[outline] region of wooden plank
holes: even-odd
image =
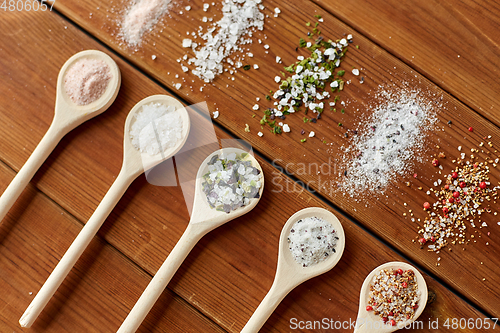
[[[274,77],[283,67],[275,62],[275,55],[281,56],[285,64],[292,63],[297,55],[294,51],[298,40],[308,32],[305,22],[314,20],[313,13],[322,15],[326,23],[320,26],[325,37],[334,38],[353,31],[351,27],[345,25],[317,6],[307,1],[268,1],[267,8],[279,7],[283,11],[278,19],[267,18],[267,42],[271,47],[268,54],[260,44],[250,46],[260,70],[237,72],[235,82],[225,76],[217,78],[214,85],[208,85],[201,93],[197,88],[202,83],[190,73],[183,73],[179,64],[171,60],[180,58],[186,51],[180,45],[186,31],[195,31],[201,23],[200,17],[206,15],[200,8],[194,6],[187,16],[178,15],[180,6],[166,18],[166,23],[146,37],[144,46],[136,51],[128,48],[116,38],[117,28],[115,23],[119,18],[123,3],[90,1],[75,3],[57,3],[57,9],[169,87],[182,79],[174,80],[175,74],[189,82],[194,79],[196,89],[191,90],[186,84],[177,93],[191,103],[209,100],[210,111],[220,110],[221,116],[216,120],[238,137],[248,141],[259,151],[282,167],[316,190],[412,259],[422,264],[488,313],[500,313],[500,290],[493,282],[500,278],[500,256],[493,255],[499,251],[496,232],[491,234],[489,244],[483,241],[468,247],[466,252],[459,248],[455,252],[440,254],[443,259],[438,268],[436,255],[422,251],[412,242],[417,234],[417,224],[401,217],[409,208],[418,213],[416,217],[425,217],[420,208],[423,202],[429,200],[424,191],[418,191],[417,187],[431,188],[438,174],[429,163],[417,163],[413,171],[422,176],[416,181],[411,178],[412,187],[405,187],[408,177],[395,179],[387,193],[398,194],[396,198],[380,195],[367,202],[355,202],[334,189],[340,178],[336,175],[325,175],[330,184],[324,189],[325,176],[321,180],[316,173],[300,172],[303,165],[333,163],[341,170],[343,163],[339,147],[350,142],[343,137],[344,129],[336,125],[341,121],[345,128],[355,128],[356,124],[367,115],[372,96],[380,84],[393,84],[399,88],[406,82],[432,96],[442,96],[443,108],[438,111],[441,131],[433,132],[428,140],[427,154],[443,152],[448,156],[458,156],[457,146],[461,144],[466,150],[475,147],[485,136],[492,135],[492,143],[497,146],[498,128],[440,89],[384,50],[360,35],[355,35],[355,44],[361,46],[359,50],[352,48],[342,68],[363,68],[362,73],[366,79],[363,86],[354,80],[341,94],[342,100],[350,102],[345,115],[326,111],[321,122],[305,126],[300,116],[286,118],[293,132],[288,135],[274,136],[265,131],[264,138],[257,137],[255,133],[261,129],[258,121],[263,113],[252,119],[255,96],[263,97],[270,89],[276,89]],[[305,144],[299,144],[301,128],[316,131],[316,137]],[[245,123],[251,124],[251,134],[244,131]],[[455,122],[451,127],[443,126],[450,118]],[[476,129],[472,134],[466,131],[470,125]],[[497,222],[491,217],[487,222],[493,226]],[[151,60],[151,54],[158,54],[158,60]],[[272,105],[261,102],[261,109]],[[491,181],[495,183],[499,180],[494,174]],[[449,160],[443,165],[450,170]],[[264,38],[262,34],[256,33],[256,38]],[[354,79],[348,73],[345,80]],[[327,146],[321,144],[322,140],[328,141]],[[93,13],[92,19],[88,19],[88,13]],[[467,278],[463,276],[464,271],[468,272]]]
[[[269,164],[260,159],[266,176],[266,189],[262,200],[253,212],[212,232],[197,245],[168,287],[202,313],[230,332],[239,331],[269,288],[275,271],[277,242],[282,225],[293,212],[306,206],[326,206],[322,202],[285,177]],[[122,137],[121,130],[127,113],[134,103],[145,95],[165,92],[122,61],[118,61],[123,74],[123,88],[113,108],[105,114],[81,127],[66,137],[32,182],[79,220],[85,221],[109,187],[119,169]],[[154,273],[185,229],[188,217],[180,188],[151,186],[141,176],[132,185],[104,225],[99,235],[150,273]],[[336,269],[301,286],[285,299],[266,325],[263,331],[288,331],[291,317],[303,320],[316,320],[323,317],[347,320],[355,318],[359,288],[366,274],[380,263],[401,258],[351,222],[341,217],[347,236],[347,246],[344,258]],[[47,43],[27,43],[29,51],[20,54],[52,54],[51,58],[43,63],[46,72],[37,72],[38,65],[19,58],[26,67],[10,67],[17,84],[0,84],[0,92],[15,88],[5,97],[23,100],[37,92],[41,78],[50,78],[58,68],[71,53],[82,48],[103,48],[57,16],[19,13],[9,24],[22,30],[35,26],[41,31],[51,30],[56,36],[64,34],[66,39],[55,39]],[[105,281],[124,281],[122,288],[133,288],[136,299],[145,285],[129,278],[129,268],[99,247],[96,251],[88,250],[72,274],[94,270],[103,280],[101,296],[105,301],[128,309],[117,314],[122,320],[132,305],[128,298],[123,299],[122,291],[114,291],[121,286],[107,285]],[[38,109],[6,108],[0,103],[8,132],[0,143],[4,147],[22,145],[30,134],[36,144],[50,121],[54,95],[43,93],[47,105]],[[53,236],[33,241],[38,256],[45,257],[47,251],[51,250],[50,265],[36,284],[40,285],[78,230],[62,236],[60,231],[70,229],[66,224],[59,226],[53,219],[60,216],[31,204],[28,208],[38,215],[35,222],[30,214],[27,219],[31,228],[47,228]],[[480,318],[481,314],[427,275],[429,286],[437,294],[437,301],[429,306],[423,318]],[[196,331],[211,330],[192,319],[175,313],[167,291],[154,308],[152,318],[141,328],[145,331],[186,329],[188,324]],[[60,290],[48,306],[62,311],[55,319],[47,318],[47,324],[70,317],[63,310],[68,308],[69,301],[58,307],[57,302],[73,289],[82,292],[95,276],[87,273],[82,279],[68,280],[68,287]],[[15,211],[23,211],[30,197],[26,190],[10,214],[12,220],[0,227],[21,234],[25,229]],[[3,150],[1,158],[12,161],[12,167],[18,170],[33,147],[29,147],[26,153],[13,149],[10,156]],[[40,129],[14,123],[20,116],[30,120],[36,114],[42,118]],[[22,85],[17,71],[30,78],[31,85]],[[3,172],[3,189],[12,177],[12,173]],[[8,68],[10,57],[2,57],[1,69]],[[16,319],[29,301],[17,305]],[[296,189],[279,193],[279,184]],[[217,129],[218,138],[230,137]],[[5,251],[11,251],[16,242],[5,246]],[[1,42],[9,45],[13,40],[5,37]],[[169,325],[156,324],[160,317]],[[10,319],[6,319],[5,324],[15,328]],[[48,49],[58,49],[57,53],[49,53]],[[93,316],[103,319],[99,311]],[[343,301],[329,301],[337,297]],[[96,268],[106,269],[106,274]],[[41,220],[47,223],[34,223]]]
[[[330,1],[314,0],[313,1],[356,30],[397,57],[473,109],[499,126],[500,118],[496,111],[500,105],[497,97],[500,85],[497,79],[500,62],[500,37],[498,33],[500,26],[500,3],[492,0],[469,0],[452,3],[438,0],[426,1],[366,1],[358,0],[339,3]]]
[[[19,331],[18,320],[83,225],[71,215],[30,184],[17,204],[0,225],[0,292],[2,296],[0,302],[0,332]],[[115,332],[123,319],[152,277],[101,238],[96,237],[32,327],[30,332]],[[146,319],[140,331],[145,332],[197,332],[201,330],[208,332],[222,332],[220,328],[171,291],[166,291],[162,296],[159,304]],[[0,162],[0,182],[2,191],[15,173]]]

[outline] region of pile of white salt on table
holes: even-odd
[[[168,10],[170,6],[170,0],[139,0],[132,5],[126,12],[120,25],[121,26],[120,35],[128,45],[133,47],[141,44],[143,35],[147,32],[151,31],[161,18]]]
[[[132,124],[129,132],[133,146],[137,149],[152,156],[163,152],[170,148],[174,147],[178,141],[182,139],[182,131],[183,125],[181,115],[176,111],[174,106],[169,106],[159,103],[151,103],[142,107],[142,110],[137,112],[134,116],[135,118]]]
[[[420,91],[406,89],[391,91],[381,88],[377,96],[380,102],[372,108],[373,112],[366,121],[362,121],[358,125],[360,129],[353,139],[349,147],[345,148],[344,161],[348,161],[340,175],[343,178],[338,188],[346,195],[353,197],[362,196],[364,192],[383,192],[387,185],[399,175],[403,176],[409,173],[415,166],[415,161],[419,161],[421,157],[418,153],[424,151],[427,132],[432,129],[434,124],[437,120],[434,110],[434,103],[424,97]]]

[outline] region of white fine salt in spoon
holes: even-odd
[[[216,228],[248,212],[254,208],[261,198],[264,185],[264,176],[261,167],[255,158],[243,150],[236,148],[224,148],[209,155],[202,163],[197,174],[195,189],[195,196],[191,218],[187,228],[180,239],[147,287],[121,326],[117,332],[120,333],[132,333],[136,331],[159,297],[166,287],[173,276],[194,246],[204,235]],[[260,171],[261,179],[261,185],[258,197],[250,199],[249,203],[228,213],[211,208],[207,201],[207,197],[203,191],[202,184],[204,180],[203,177],[208,171],[208,164],[215,155],[226,157],[233,153],[237,155],[247,154],[243,159],[251,162],[253,167]]]
[[[14,204],[34,175],[56,146],[61,139],[69,132],[84,122],[104,112],[114,101],[118,93],[121,82],[121,76],[119,68],[112,58],[100,51],[92,50],[86,50],[78,53],[74,55],[64,64],[59,73],[57,82],[56,93],[55,114],[52,122],[48,130],[24,165],[17,174],[0,198],[0,223]],[[81,59],[94,59],[103,61],[109,68],[111,78],[104,93],[95,101],[86,105],[78,105],[73,102],[66,92],[65,87],[65,76],[69,68]]]
[[[422,313],[426,305],[428,297],[428,291],[426,283],[421,273],[412,266],[403,262],[390,262],[379,266],[372,271],[365,279],[361,289],[358,316],[356,323],[355,333],[389,333],[401,329],[415,321]],[[393,326],[383,322],[380,316],[374,314],[374,310],[367,311],[368,302],[370,297],[370,286],[373,282],[375,277],[380,271],[386,269],[402,269],[403,271],[412,270],[417,281],[418,292],[420,290],[420,299],[418,303],[418,307],[412,319],[397,323],[397,325]]]
[[[297,212],[289,218],[282,230],[279,242],[278,267],[274,281],[269,291],[241,332],[243,333],[258,332],[269,317],[286,295],[297,286],[307,280],[331,270],[339,261],[343,253],[345,246],[345,237],[343,228],[340,222],[336,216],[328,210],[317,207],[312,207],[303,209]],[[289,248],[288,238],[292,228],[297,221],[310,217],[316,217],[332,224],[333,228],[337,233],[338,238],[335,248],[335,252],[326,259],[310,266],[304,267],[293,258],[292,253]]]
[[[19,321],[22,327],[30,327],[36,319],[57,289],[83,252],[131,183],[139,175],[171,157],[179,151],[187,140],[190,127],[190,121],[188,113],[181,103],[172,97],[163,95],[155,95],[144,99],[134,106],[128,115],[125,123],[123,164],[120,172],[113,184],[89,220],[82,229],[29,306]],[[133,146],[129,132],[135,120],[136,113],[144,106],[152,103],[158,103],[168,106],[176,107],[174,112],[178,112],[182,120],[182,137],[176,142],[174,147],[166,149],[163,153],[152,156],[142,153]]]

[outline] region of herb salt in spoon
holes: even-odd
[[[134,306],[117,332],[122,333],[132,333],[136,331],[170,281],[173,276],[194,246],[204,235],[216,228],[252,210],[258,203],[262,195],[264,184],[264,177],[260,165],[253,156],[238,148],[224,148],[209,155],[202,163],[197,174],[192,214],[188,225],[182,236]]]
[[[169,96],[163,95],[155,95],[144,99],[134,106],[128,115],[125,124],[123,163],[119,174],[95,211],[66,252],[62,258],[20,319],[21,327],[30,327],[36,319],[64,279],[95,235],[103,223],[129,186],[139,175],[166,160],[178,152],[186,142],[190,128],[190,120],[187,111],[179,101]]]
[[[337,217],[326,209],[315,207],[301,209],[289,218],[282,230],[279,242],[278,264],[275,279],[269,291],[241,332],[245,333],[258,332],[272,313],[287,294],[297,286],[307,280],[331,270],[339,261],[343,253],[345,245],[345,237],[343,228]]]
[[[112,58],[100,51],[88,50],[77,53],[67,60],[60,70],[57,81],[55,111],[53,120],[48,130],[24,165],[19,171],[0,198],[0,223],[6,215],[37,171],[63,137],[72,130],[84,122],[104,112],[114,101],[118,93],[121,82],[121,76],[119,68]]]
[[[374,333],[387,333],[396,331],[412,324],[422,313],[427,302],[428,294],[427,285],[421,273],[412,266],[403,262],[389,262],[374,269],[365,279],[361,289],[358,316],[356,323],[355,333],[373,332]]]

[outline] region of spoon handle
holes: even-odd
[[[67,132],[55,127],[53,122],[52,124],[24,165],[13,179],[0,198],[0,224],[20,195],[26,187],[34,175],[56,146],[58,143]]]
[[[271,288],[242,330],[241,333],[255,333],[259,331],[273,312],[283,299],[293,288],[289,288],[286,286],[279,286],[278,279],[275,279]]]
[[[205,233],[195,229],[190,223],[182,236],[153,278],[116,333],[134,333],[138,328],[166,287],[173,276],[192,249]]]
[[[69,272],[93,238],[103,223],[122,196],[135,177],[131,177],[124,172],[122,167],[122,170],[109,190],[91,217],[82,229],[53,271],[31,303],[19,321],[22,327],[30,327],[44,308],[48,302],[65,278]]]

